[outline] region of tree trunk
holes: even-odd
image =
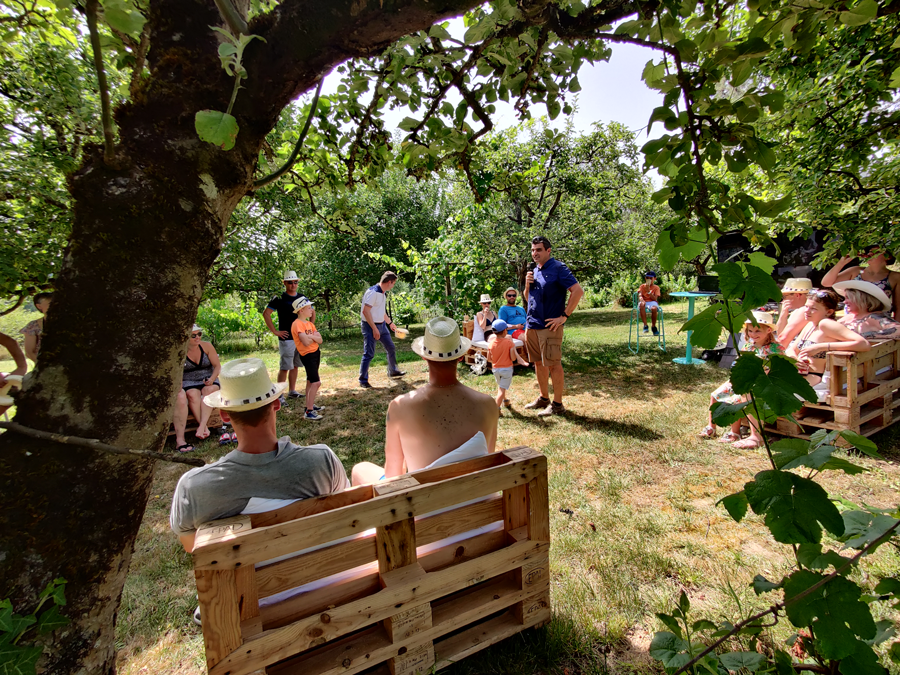
[[[381,3],[344,0],[318,3],[284,0],[275,11],[253,22],[249,31],[265,36],[267,42],[254,41],[245,52],[249,77],[233,111],[241,127],[236,147],[228,153],[197,139],[193,119],[197,110],[226,110],[234,81],[223,72],[217,56],[218,39],[208,26],[222,24],[212,0],[151,0],[148,15],[151,34],[150,77],[140,84],[134,100],[115,111],[120,135],[114,168],[104,164],[100,147],[87,148],[81,169],[69,180],[76,218],[35,371],[27,377],[15,421],[32,428],[99,439],[114,445],[160,450],[181,375],[188,336],[209,271],[221,247],[229,215],[250,187],[260,145],[284,106],[345,58],[372,53],[399,37],[478,4],[472,0],[385,0]],[[45,655],[38,664],[40,672],[101,674],[115,672],[114,622],[137,531],[145,508],[154,466],[152,462],[31,440],[7,431],[0,440],[0,597],[11,597],[18,612],[29,612],[49,580],[65,577],[68,603],[61,611],[73,623],[44,637]]]

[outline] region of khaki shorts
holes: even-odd
[[[525,340],[530,360],[545,367],[553,367],[561,364],[561,350],[563,338],[563,327],[553,331],[546,329],[526,329]]]

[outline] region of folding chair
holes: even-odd
[[[629,332],[628,349],[635,354],[639,353],[641,334],[643,326],[640,316],[639,301],[640,301],[638,292],[634,292],[632,298],[633,302],[629,328]],[[645,335],[644,339],[656,340],[660,351],[666,352],[664,320],[664,311],[660,305],[657,315],[657,326],[659,330],[659,335]]]

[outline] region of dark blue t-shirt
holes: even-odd
[[[291,327],[297,316],[294,312],[292,304],[300,295],[299,291],[298,294],[292,296],[284,293],[280,296],[273,297],[271,301],[268,303],[267,308],[273,309],[278,314],[278,330],[290,332]],[[277,337],[282,341],[293,341],[293,337],[289,334],[287,338]]]
[[[551,257],[542,267],[534,270],[534,280],[529,290],[527,319],[526,328],[533,329],[546,329],[546,319],[561,317],[565,311],[567,290],[578,283],[576,279],[566,265]]]

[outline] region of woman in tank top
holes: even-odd
[[[868,261],[865,267],[859,265],[850,267],[846,267],[856,256],[844,256],[823,278],[822,287],[833,287],[835,283],[851,280],[865,281],[874,284],[887,294],[892,304],[892,313],[894,318],[900,320],[900,272],[890,270],[886,267],[895,262],[894,256],[889,252],[874,248],[870,248],[867,252],[858,256],[861,263]]]
[[[191,332],[183,369],[182,387],[178,394],[173,417],[176,439],[176,449],[180,452],[191,452],[195,447],[185,440],[188,410],[198,422],[198,427],[195,432],[197,439],[203,440],[211,436],[207,425],[213,409],[203,402],[203,397],[219,389],[218,376],[221,366],[218,354],[210,342],[202,341],[203,330],[195,323]]]

